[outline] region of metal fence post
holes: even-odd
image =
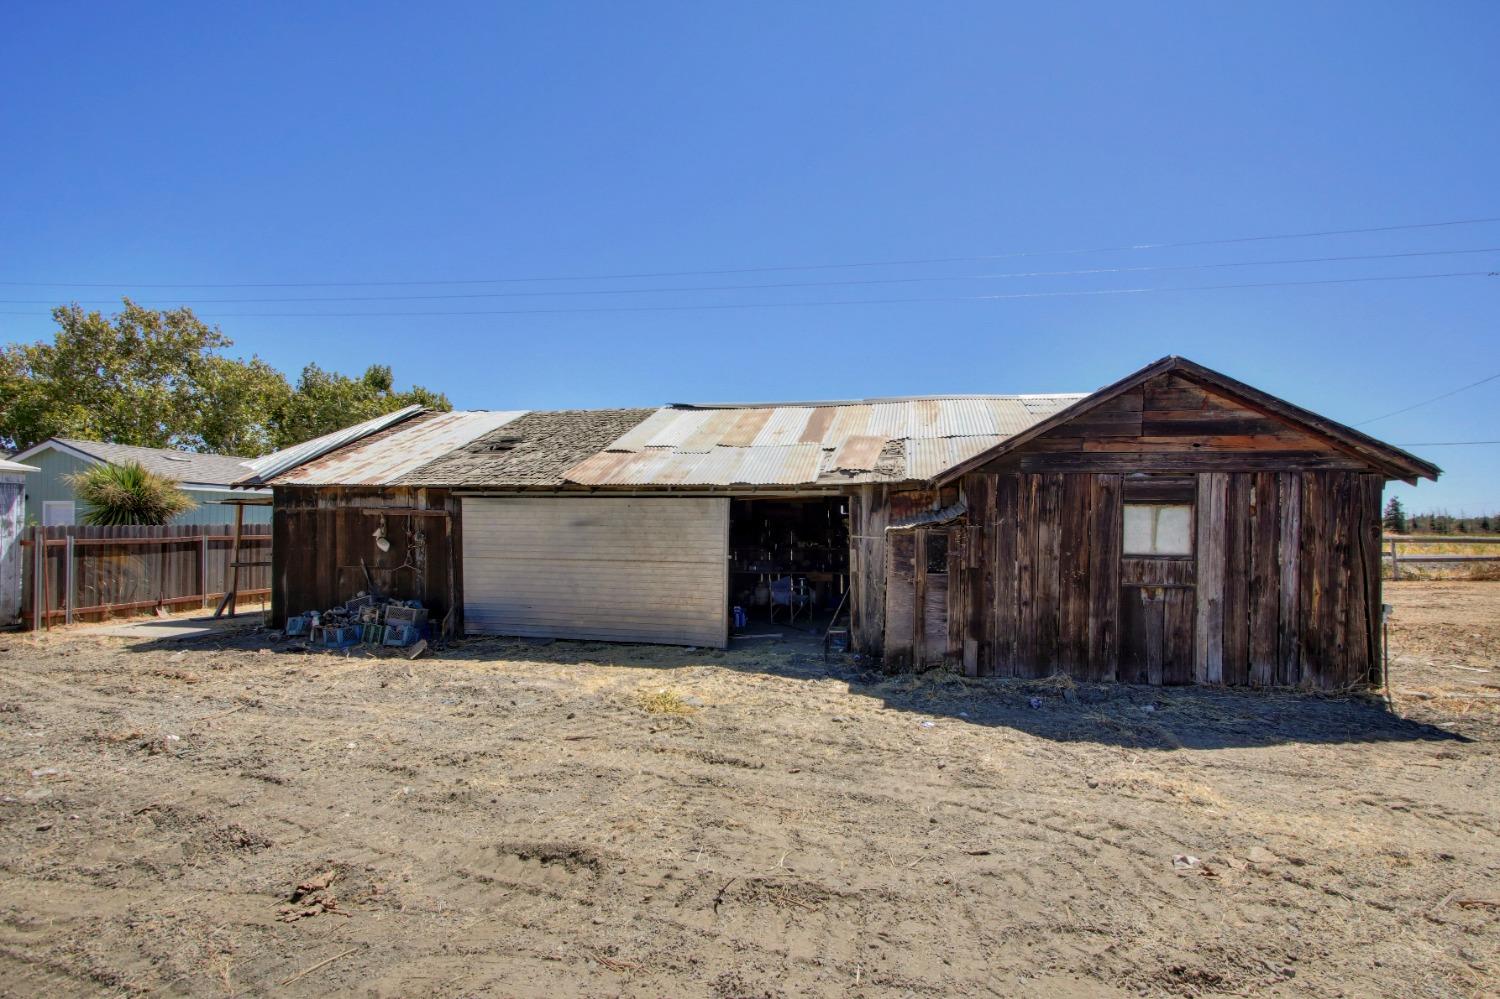
[[[73,624],[74,592],[74,563],[75,537],[71,533],[66,536],[64,578],[65,624],[69,625]]]

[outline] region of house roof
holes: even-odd
[[[27,473],[39,471],[37,468],[1,458],[0,459],[0,473]]]
[[[1395,478],[1436,477],[1440,470],[1408,453],[1181,358],[1168,357],[1092,394],[971,395],[792,403],[676,404],[656,409],[633,409],[444,413],[401,411],[255,462],[256,473],[242,485],[387,485],[484,489],[567,488],[835,488],[846,484],[948,481],[1164,372],[1179,372],[1326,439]]]
[[[631,409],[532,411],[395,479],[395,484],[446,487],[516,487],[563,486],[567,470],[594,454],[656,412],[648,408]]]
[[[59,450],[88,461],[117,465],[136,462],[150,472],[186,484],[227,486],[246,474],[249,459],[238,456],[197,453],[168,449],[142,447],[60,437],[53,437],[15,456],[20,461],[49,448]]]
[[[941,482],[950,481],[973,469],[992,461],[1059,426],[1069,422],[1152,378],[1169,373],[1176,373],[1220,391],[1254,409],[1262,411],[1324,438],[1348,453],[1358,457],[1392,477],[1414,483],[1419,477],[1434,480],[1442,473],[1440,468],[1401,449],[1267,393],[1183,357],[1171,355],[1150,364],[1054,413],[1048,418],[984,451],[975,454],[934,475]]]

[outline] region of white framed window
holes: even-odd
[[[65,501],[42,501],[42,526],[70,526],[76,524],[76,505],[74,501],[69,500]]]
[[[1126,502],[1124,508],[1123,554],[1129,556],[1187,556],[1192,554],[1192,504],[1138,503]]]

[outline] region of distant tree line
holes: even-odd
[[[397,392],[391,367],[376,363],[354,378],[309,363],[294,383],[259,357],[233,358],[223,353],[233,342],[216,327],[205,324],[188,308],[152,311],[125,299],[122,311],[110,317],[74,305],[58,306],[52,314],[58,328],[52,341],[0,346],[0,447],[19,451],[54,436],[201,452],[258,456],[415,403],[439,410],[452,409],[446,396],[419,386]]]
[[[1464,534],[1493,534],[1500,523],[1500,517],[1490,514],[1476,516],[1454,515],[1445,510],[1420,513],[1407,513],[1398,497],[1391,497],[1384,508],[1383,525],[1386,532],[1394,534],[1432,534],[1441,535]]]

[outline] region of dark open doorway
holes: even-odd
[[[816,497],[812,498],[736,499],[731,502],[729,585],[732,635],[823,635],[836,613],[846,619],[849,609],[844,599],[849,587],[848,501],[842,497]]]

